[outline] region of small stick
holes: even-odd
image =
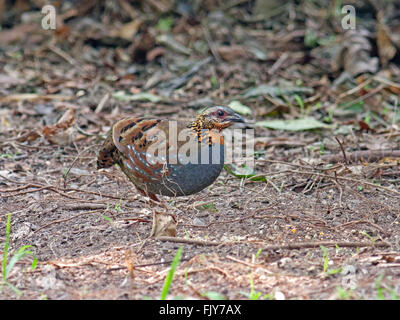
[[[206,25],[204,23],[202,27],[204,35],[204,36],[212,54],[217,62],[218,63],[222,62],[221,61],[221,58],[214,44],[209,31]]]
[[[335,138],[339,145],[341,149],[346,165],[350,164],[349,163],[347,159],[346,153],[343,146],[342,142],[338,139],[339,138],[335,136]]]
[[[79,216],[86,214],[97,213],[105,210],[103,209],[99,209],[95,210],[89,211],[79,213],[71,217],[63,219],[55,220],[48,223],[44,225],[33,231],[35,233],[51,225],[55,224],[69,221],[78,217]]]
[[[357,179],[347,177],[337,176],[336,179],[340,179],[341,180],[354,182],[374,187],[378,189],[384,190],[395,194],[400,195],[400,192],[394,189],[392,189],[388,187],[381,186],[367,181],[364,181]],[[306,171],[288,170],[288,172],[290,172],[298,174],[310,174],[310,172]],[[323,177],[332,178],[336,178],[329,175],[320,173],[318,172],[312,172],[312,174],[319,175]]]
[[[348,153],[348,157],[351,162],[355,162],[364,159],[371,162],[376,161],[382,158],[389,157],[393,157],[395,158],[400,157],[400,150],[363,150],[361,151],[357,151]],[[328,162],[338,162],[340,158],[341,157],[337,154],[332,154],[334,155],[325,155],[321,157],[322,160]]]
[[[356,224],[364,224],[362,223],[368,224],[374,227],[384,234],[385,235],[389,234],[382,228],[376,224],[371,222],[367,220],[358,220],[356,221],[351,221],[340,225],[335,228],[341,228]]]
[[[294,249],[317,248],[321,246],[330,247],[336,247],[334,246],[343,247],[390,247],[389,243],[383,241],[374,243],[370,242],[345,242],[323,241],[317,242],[306,242],[294,243],[275,245],[268,245],[260,247],[264,250],[277,250],[286,249],[290,250]],[[252,244],[252,242],[225,242],[207,241],[191,239],[176,237],[172,237],[163,236],[156,238],[157,240],[184,243],[203,245],[214,246],[236,245],[241,244]],[[258,245],[261,243],[257,243]]]
[[[211,246],[218,246],[222,244],[223,246],[223,243],[214,241],[199,240],[177,237],[161,236],[155,238],[156,240],[176,242],[179,243],[184,243],[200,245]]]
[[[270,75],[272,75],[280,68],[283,63],[289,56],[287,52],[284,52],[275,62],[268,71],[267,73]]]
[[[77,61],[68,54],[60,49],[51,44],[49,44],[48,47],[50,50],[58,55],[68,62],[70,64],[75,67],[79,66],[78,65]]]
[[[97,114],[101,112],[104,106],[108,100],[110,96],[110,94],[108,91],[102,98],[99,103],[95,110],[96,115]]]

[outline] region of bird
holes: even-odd
[[[205,109],[193,120],[188,122],[148,117],[131,117],[120,120],[113,125],[97,155],[97,169],[108,168],[117,164],[140,193],[156,202],[160,202],[157,195],[173,197],[186,196],[199,192],[213,183],[218,177],[223,169],[225,152],[224,147],[224,139],[222,131],[236,123],[245,123],[244,118],[228,106],[214,106]],[[154,217],[151,235],[154,235],[156,229]]]

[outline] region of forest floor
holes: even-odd
[[[400,29],[399,6],[393,3],[384,10],[353,1],[360,15],[356,31],[343,31],[338,8],[311,1],[299,6],[290,1],[272,11],[250,1],[214,2],[207,10],[191,6],[169,9],[167,1],[145,3],[88,1],[80,7],[59,8],[61,19],[55,31],[41,29],[39,8],[10,8],[0,36],[0,257],[9,264],[24,248],[31,251],[9,268],[0,295],[0,299],[159,299],[172,261],[179,247],[184,249],[168,295],[168,299],[398,299],[400,292],[400,117],[398,96],[400,92],[399,39],[388,37]],[[238,167],[231,166],[208,188],[192,196],[163,199],[178,221],[176,241],[149,238],[153,208],[117,167],[96,170],[96,155],[105,135],[116,120],[132,115],[184,120],[192,119],[202,107],[219,104],[230,105],[247,119],[247,126],[255,131],[255,168],[245,176],[237,174]],[[10,214],[10,237],[6,240],[6,226]],[[24,21],[12,20],[26,9]],[[381,11],[387,20],[377,19]]]

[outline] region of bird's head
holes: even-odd
[[[229,107],[225,106],[215,106],[206,109],[198,115],[194,122],[189,126],[199,129],[216,129],[220,131],[224,129],[229,127],[235,123],[238,122],[244,123],[245,121],[242,117]]]

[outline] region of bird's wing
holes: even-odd
[[[121,120],[114,125],[112,131],[112,141],[122,158],[120,160],[131,172],[135,176],[139,178],[144,182],[149,180],[160,179],[162,174],[160,171],[163,167],[164,163],[159,159],[155,159],[154,152],[157,146],[161,147],[161,143],[166,140],[166,136],[162,126],[158,126],[162,120],[145,118],[133,117]]]

